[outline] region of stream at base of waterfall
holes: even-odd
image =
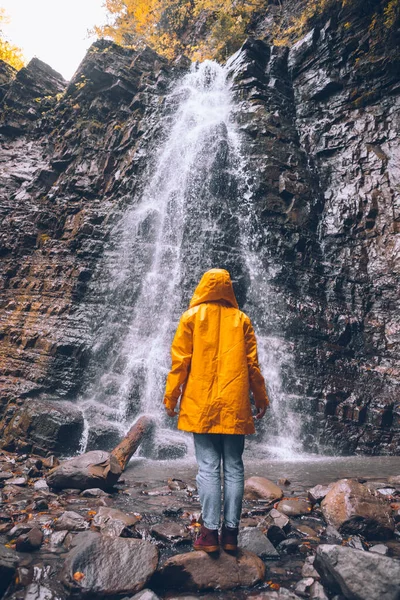
[[[191,436],[175,430],[175,424],[166,417],[163,405],[164,384],[170,365],[170,344],[181,313],[186,309],[194,289],[203,272],[212,267],[225,268],[230,272],[239,304],[253,321],[258,341],[260,363],[267,385],[271,403],[267,418],[257,425],[259,431],[249,442],[249,448],[258,455],[290,458],[301,452],[301,423],[305,418],[292,410],[293,399],[283,391],[282,374],[293,368],[289,343],[276,333],[275,320],[270,308],[270,275],[255,251],[260,227],[252,207],[252,195],[240,133],[235,118],[235,108],[227,68],[211,60],[200,64],[193,64],[191,70],[174,85],[166,99],[161,135],[157,137],[138,192],[131,198],[123,215],[117,222],[93,283],[102,293],[103,302],[93,318],[93,339],[90,374],[84,384],[79,403],[84,412],[86,425],[80,449],[91,449],[102,442],[109,443],[124,433],[139,415],[150,413],[157,423],[152,441],[143,445],[142,453],[152,458],[178,458],[193,452]]]

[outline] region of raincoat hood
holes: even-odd
[[[189,305],[189,308],[191,308],[205,302],[224,301],[234,308],[238,308],[238,304],[234,292],[229,272],[224,269],[212,269],[204,273],[196,289]]]

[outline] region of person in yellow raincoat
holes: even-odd
[[[255,433],[255,429],[250,400],[250,389],[254,398],[258,419],[263,417],[269,402],[264,380],[259,368],[256,339],[250,318],[240,310],[235,296],[229,272],[223,269],[212,269],[204,273],[195,291],[187,311],[182,315],[171,346],[172,367],[167,377],[164,402],[167,413],[171,418],[177,416],[176,408],[180,397],[178,429],[193,432],[196,457],[199,469],[196,477],[202,508],[203,523],[200,535],[194,544],[194,549],[212,552],[219,550],[218,533],[221,509],[221,491],[220,471],[222,459],[224,475],[224,515],[220,543],[225,550],[236,550],[244,487],[244,471],[242,458],[245,435]]]

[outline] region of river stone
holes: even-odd
[[[332,545],[320,545],[317,549],[314,565],[321,576],[322,583],[332,592],[341,593],[347,598],[353,600],[400,600],[400,561],[377,554],[357,550],[347,547]]]
[[[391,514],[390,505],[384,500],[355,480],[349,479],[344,479],[336,482],[326,496],[321,505],[324,516],[328,523],[336,527],[341,534],[361,534],[367,539],[386,539],[393,536],[394,528],[394,522]]]
[[[19,552],[30,552],[37,549],[41,546],[43,538],[43,534],[41,530],[35,527],[31,529],[28,533],[20,535],[16,540],[16,550]]]
[[[308,500],[301,498],[293,498],[287,499],[285,498],[278,503],[277,508],[278,511],[288,516],[292,517],[307,514],[312,511],[312,505]]]
[[[249,477],[245,482],[245,488],[244,490],[246,499],[261,499],[271,501],[278,500],[282,498],[284,494],[281,488],[271,481],[265,478],[257,476]]]
[[[80,539],[76,546],[70,550],[66,557],[62,577],[63,581],[67,586],[83,595],[89,595],[111,596],[119,594],[134,594],[143,589],[156,569],[158,562],[158,551],[156,547],[147,541],[128,538],[113,538],[90,532],[84,536],[80,535]],[[74,579],[74,573],[83,573],[82,579],[78,580]]]
[[[85,520],[83,516],[78,513],[74,511],[65,511],[56,521],[54,526],[54,530],[59,531],[65,530],[72,531],[81,531],[85,530],[89,527],[89,523]]]
[[[65,461],[48,473],[46,480],[49,486],[58,489],[73,488],[81,490],[94,488],[107,489],[113,486],[118,480],[122,471],[117,459],[111,453],[101,450],[86,452],[82,455]]]
[[[139,592],[129,599],[132,600],[160,600],[158,596],[151,590],[147,589],[146,589]]]
[[[166,522],[155,525],[150,530],[152,535],[158,539],[170,542],[177,543],[183,543],[187,541],[191,541],[191,536],[187,529],[182,524],[172,521]]]
[[[321,485],[319,484],[308,490],[308,496],[310,500],[313,504],[317,503],[323,500],[332,487],[333,483],[326,485]]]
[[[319,581],[314,581],[310,587],[309,590],[309,596],[310,600],[329,600],[328,596],[327,596],[323,587]]]
[[[400,486],[400,475],[395,475],[397,476],[390,476],[388,479],[388,483],[396,486]]]
[[[265,575],[265,565],[258,556],[248,551],[239,549],[235,555],[227,553],[221,550],[218,557],[199,551],[176,555],[167,560],[155,576],[156,586],[164,589],[178,589],[184,591],[227,590],[242,586],[250,587],[262,581]]]
[[[82,412],[74,403],[57,401],[41,401],[31,399],[17,410],[10,422],[6,427],[3,434],[2,446],[10,450],[17,450],[21,442],[30,445],[31,449],[55,452],[61,454],[67,454],[78,450],[84,426],[84,421]]]
[[[279,558],[279,554],[273,545],[264,533],[259,528],[251,527],[244,528],[239,531],[238,542],[240,548],[254,553],[263,558],[268,558],[270,559]]]
[[[107,507],[100,507],[97,513],[94,517],[92,523],[93,526],[99,528],[102,534],[113,537],[132,537],[133,533],[129,528],[136,524],[140,520],[137,516],[124,513],[118,509]]]
[[[314,579],[311,577],[306,577],[308,578],[304,578],[297,582],[295,589],[296,594],[301,595],[299,596],[309,597],[309,594],[310,588],[314,582]]]
[[[54,582],[50,582],[46,581],[46,585],[41,584],[37,583],[32,583],[27,586],[25,591],[24,600],[63,600],[67,597],[65,591],[61,586]],[[54,589],[50,586],[55,586]]]
[[[18,562],[18,556],[15,551],[5,547],[3,544],[0,544],[0,597],[2,597],[12,580],[14,576]]]

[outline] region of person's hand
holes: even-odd
[[[179,415],[178,414],[174,409],[172,409],[166,408],[166,412],[168,416],[172,418]]]
[[[263,418],[266,412],[267,406],[267,405],[262,406],[264,407],[257,407],[257,413],[255,417],[255,418],[259,420],[259,419]]]

